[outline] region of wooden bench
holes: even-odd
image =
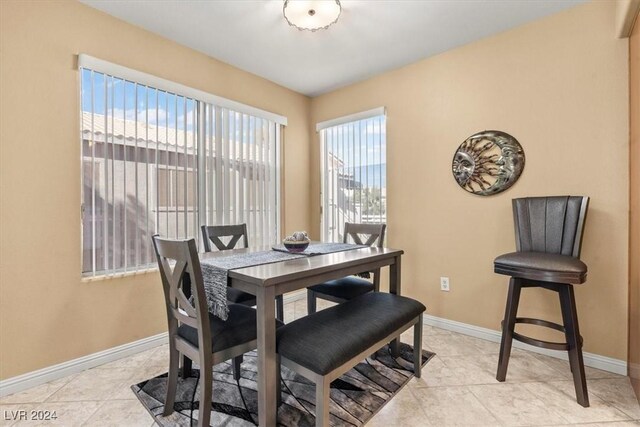
[[[316,426],[329,426],[330,383],[336,379],[373,353],[386,345],[412,326],[414,327],[414,375],[420,377],[422,357],[422,316],[426,307],[419,302],[409,298],[387,293],[373,292],[296,320],[278,329],[277,334],[277,353],[281,364],[316,383]],[[278,386],[278,397],[281,392]]]

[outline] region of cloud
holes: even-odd
[[[131,121],[135,120],[135,109],[130,109],[124,110],[120,108],[114,108],[112,109],[113,113],[113,117],[122,119],[124,117],[125,120]],[[111,112],[110,110],[107,114],[111,116]]]
[[[168,124],[170,128],[175,128],[176,119],[175,115],[162,108],[157,109],[153,108],[148,110],[148,121],[149,125],[155,125],[164,127]],[[128,121],[136,121],[136,108],[130,108],[125,110],[121,108],[114,108],[113,111],[114,117],[122,119],[123,118]],[[147,110],[143,108],[137,111],[138,116],[137,117],[138,122],[143,124],[146,123],[147,117]],[[195,122],[193,112],[187,112],[186,123],[188,131],[192,129]],[[185,124],[185,118],[184,114],[179,114],[177,118],[178,124],[178,128],[183,128]],[[107,115],[111,115],[111,111],[109,111]]]

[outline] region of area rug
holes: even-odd
[[[413,377],[413,348],[401,342],[399,359],[391,357],[388,346],[378,351],[373,358],[368,358],[331,383],[331,425],[361,427],[390,400]],[[257,390],[256,352],[245,354],[240,381],[234,380],[231,363],[222,363],[214,366],[211,426],[257,426]],[[198,370],[193,368],[191,378],[179,379],[174,413],[166,418],[162,416],[166,393],[167,373],[132,386],[133,391],[158,424],[162,426],[186,426],[195,425],[198,415],[199,403]],[[278,410],[278,425],[288,427],[315,425],[315,384],[283,366],[282,404]],[[423,350],[422,367],[433,357],[434,353]]]

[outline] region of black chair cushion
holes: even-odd
[[[212,352],[218,352],[256,339],[256,310],[250,307],[238,304],[229,304],[229,314],[228,319],[224,321],[209,313],[209,321],[211,330],[212,348]],[[186,340],[194,346],[198,347],[198,336],[197,329],[182,323],[178,329],[178,335]],[[276,328],[280,327],[284,324],[276,319]]]
[[[538,252],[514,252],[499,256],[494,261],[494,272],[519,278],[541,281],[559,283],[579,284],[586,282],[587,272],[587,266],[579,259],[571,256]]]
[[[352,299],[370,292],[374,290],[374,285],[367,280],[351,276],[350,276],[339,279],[328,281],[321,284],[312,286],[308,288],[314,292],[348,300]]]
[[[344,303],[320,311],[294,321],[277,330],[277,350],[280,355],[320,375],[325,375],[343,364],[399,329],[425,311],[425,306],[419,302],[409,298],[387,293],[372,292]]]
[[[252,306],[256,304],[256,297],[249,293],[240,290],[236,288],[228,287],[227,290],[227,300],[232,303],[236,303],[245,305]]]

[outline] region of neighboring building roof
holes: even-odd
[[[107,142],[112,142],[112,138],[131,146],[137,145],[146,147],[148,142],[150,148],[168,149],[176,146],[181,147],[185,147],[185,140],[188,149],[194,147],[197,135],[192,131],[178,130],[171,127],[158,126],[153,124],[146,125],[144,119],[137,122],[134,120],[127,120],[109,115],[98,114],[82,111],[82,131],[83,139],[88,139],[93,132],[93,140],[103,142],[106,134]]]
[[[98,114],[82,111],[82,138],[87,140],[92,139],[97,142],[104,142],[105,138],[107,143],[116,143],[134,147],[174,151],[177,145],[178,152],[184,152],[186,143],[186,150],[188,154],[194,154],[197,138],[197,134],[193,131],[177,129],[173,127],[160,126],[150,123],[146,125],[144,116],[136,124],[136,120],[127,120],[109,115]],[[244,151],[241,157],[242,141],[232,139],[230,148],[236,159],[242,158],[246,161],[251,161],[255,157],[258,162],[264,154],[258,152],[254,153],[253,143],[250,148],[246,142],[244,146]],[[216,150],[215,142],[206,142],[214,154]]]

